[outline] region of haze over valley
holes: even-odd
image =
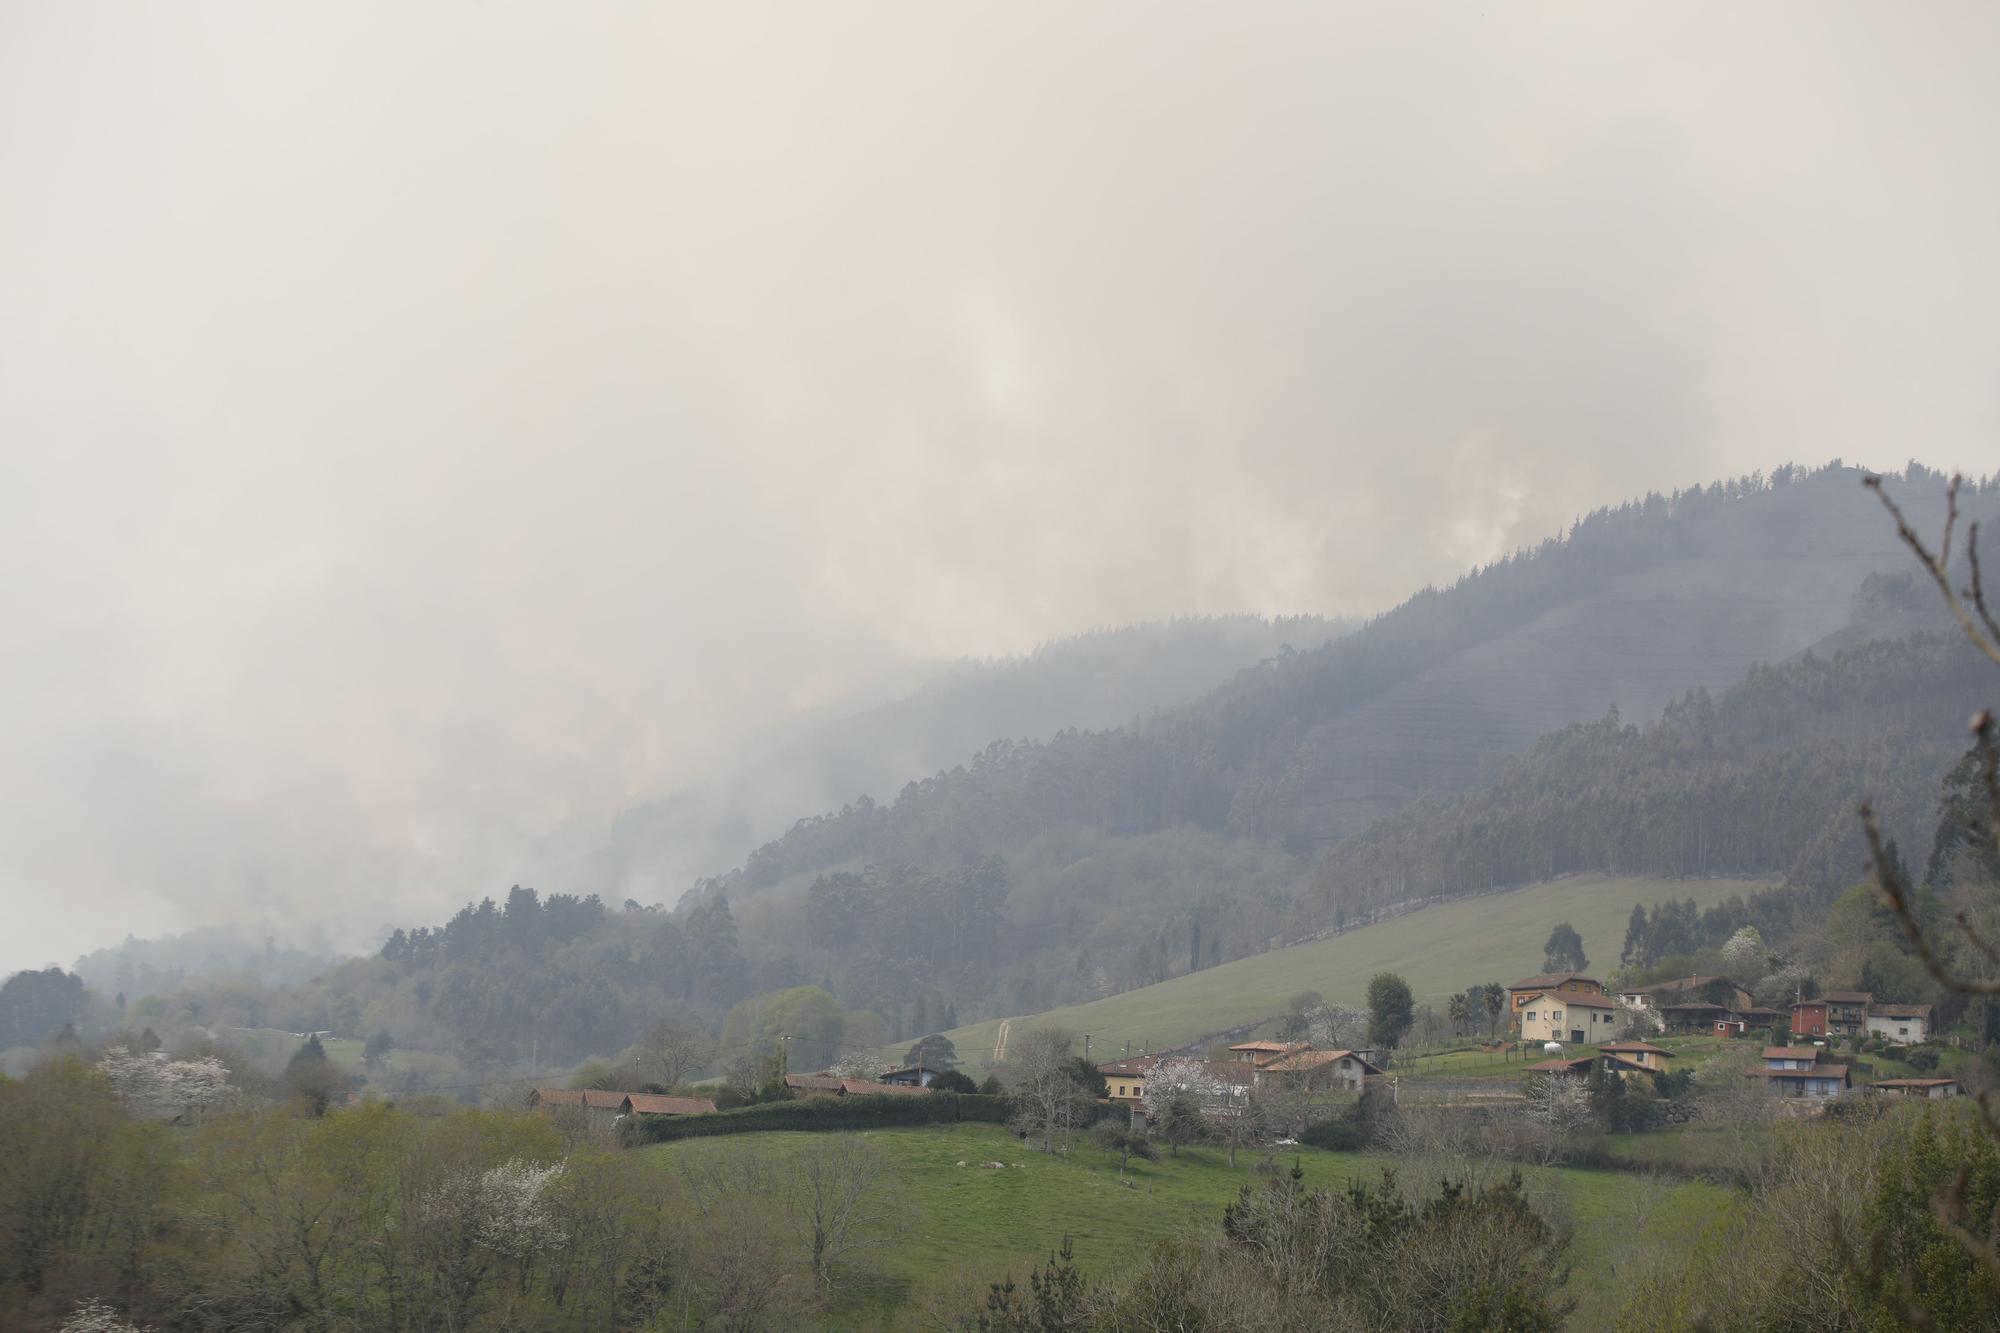
[[[0,3],[0,1328],[30,1333],[899,1331],[2000,1329],[2000,950],[1999,322],[2000,11],[1989,5],[1283,6],[568,3]]]

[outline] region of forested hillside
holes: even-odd
[[[1964,750],[1963,723],[1990,689],[1990,667],[1960,636],[1920,635],[1752,669],[1742,683],[1718,695],[1692,690],[1647,728],[1623,721],[1618,713],[1558,729],[1471,791],[1419,801],[1328,850],[1315,869],[1317,901],[1349,912],[1409,898],[1461,894],[1588,869],[1662,876],[1785,874],[1806,887],[1832,890],[1854,882],[1863,857],[1856,805],[1873,797],[1888,829],[1908,846],[1924,848],[1936,820],[1940,779]]]
[[[633,807],[618,818],[601,846],[581,868],[576,885],[614,899],[676,897],[694,878],[728,869],[805,812],[863,798],[888,800],[905,785],[956,767],[997,739],[1045,740],[1067,729],[1105,730],[1199,696],[1243,669],[1282,652],[1313,650],[1359,623],[1322,617],[1229,615],[1185,618],[1090,632],[1051,642],[1022,658],[940,665],[914,690],[873,706],[827,710],[790,725],[753,757],[686,790]]]
[[[1067,731],[1043,743],[992,742],[962,769],[906,786],[893,803],[862,801],[799,823],[722,882],[728,891],[769,886],[804,873],[894,861],[946,867],[1073,825],[1121,835],[1181,826],[1281,841],[1297,852],[1332,843],[1425,793],[1464,788],[1548,731],[1619,708],[1627,720],[1648,721],[1691,688],[1725,688],[1757,663],[1782,661],[1849,627],[1869,576],[1907,571],[1907,556],[1855,470],[1834,465],[1810,474],[1796,469],[1601,510],[1579,521],[1568,535],[1469,575],[1448,590],[1427,590],[1348,637],[1258,664],[1196,702],[1108,732]],[[1918,522],[1929,524],[1941,506],[1942,478],[1915,468],[1895,489]],[[1966,497],[1971,517],[1992,514],[2000,491],[1990,486]]]

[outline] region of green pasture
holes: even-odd
[[[1003,1020],[1011,1025],[1010,1035],[1033,1025],[1060,1025],[1092,1036],[1092,1054],[1108,1058],[1130,1050],[1156,1050],[1280,1014],[1291,996],[1309,988],[1336,1002],[1361,1005],[1369,977],[1384,970],[1403,974],[1421,1003],[1441,1004],[1449,994],[1474,984],[1511,981],[1539,971],[1548,932],[1565,919],[1580,932],[1593,967],[1606,972],[1615,963],[1633,905],[1691,898],[1703,908],[1734,895],[1746,895],[1768,885],[1742,880],[1674,880],[1578,875],[1517,890],[1443,904],[1329,938],[1260,954],[1106,998],[1025,1017],[969,1024],[949,1032],[962,1060],[976,1068],[989,1067]]]

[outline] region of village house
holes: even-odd
[[[1928,1077],[1924,1078],[1895,1078],[1877,1081],[1868,1086],[1878,1094],[1926,1099],[1938,1099],[1954,1097],[1963,1095],[1963,1087],[1955,1077]]]
[[[534,1088],[528,1095],[527,1104],[530,1109],[568,1117],[581,1117],[583,1122],[594,1128],[610,1128],[626,1111],[626,1096],[625,1092],[591,1089]]]
[[[1257,1066],[1255,1074],[1255,1086],[1286,1086],[1314,1091],[1337,1090],[1361,1092],[1365,1077],[1382,1074],[1382,1070],[1353,1050],[1320,1051],[1308,1049],[1278,1056]]]
[[[1763,1049],[1762,1058],[1765,1071],[1810,1069],[1817,1064],[1822,1051],[1814,1047],[1785,1047],[1774,1046]]]
[[[1105,1062],[1097,1066],[1098,1072],[1105,1077],[1109,1094],[1112,1100],[1137,1106],[1143,1099],[1145,1077],[1158,1062],[1158,1056],[1141,1056]]]
[[[1680,1001],[1656,1004],[1656,1009],[1668,1033],[1676,1035],[1694,1033],[1713,1034],[1716,1023],[1727,1021],[1731,1012],[1719,1005],[1704,1001]]]
[[[1672,1052],[1643,1041],[1623,1041],[1604,1044],[1598,1048],[1600,1053],[1612,1056],[1648,1072],[1665,1072],[1667,1061],[1674,1057]]]
[[[1832,1032],[1828,1004],[1824,999],[1794,1003],[1791,1007],[1791,1033],[1793,1037],[1813,1037],[1824,1038]]]
[[[1920,1044],[1928,1040],[1932,1006],[1916,1004],[1871,1004],[1865,1020],[1867,1032],[1896,1045]]]
[[[1518,1014],[1520,1039],[1524,1042],[1568,1042],[1579,1044],[1599,1042],[1613,1037],[1616,1021],[1616,1002],[1600,992],[1566,992],[1552,990],[1538,993]]]
[[[927,1085],[844,1078],[840,1080],[840,1095],[845,1096],[889,1095],[893,1096],[910,1095],[929,1095],[930,1090]]]
[[[1309,1044],[1301,1042],[1280,1042],[1268,1040],[1256,1040],[1238,1043],[1229,1047],[1232,1060],[1254,1065],[1273,1058],[1299,1050],[1309,1049]]]
[[[933,1070],[920,1065],[912,1067],[888,1071],[880,1076],[880,1081],[885,1083],[906,1086],[929,1087],[933,1081],[942,1071]]]
[[[785,1074],[782,1080],[789,1094],[795,1098],[819,1096],[844,1096],[843,1080],[837,1076],[828,1074]]]
[[[1872,993],[1856,991],[1827,992],[1820,997],[1828,1008],[1828,1031],[1850,1036],[1860,1032],[1864,1029],[1872,1000]]]
[[[1751,1077],[1765,1077],[1779,1095],[1789,1097],[1830,1098],[1848,1090],[1852,1083],[1847,1066],[1834,1064],[1817,1064],[1804,1069],[1769,1069],[1748,1072]]]
[[[1520,980],[1507,987],[1509,995],[1509,1030],[1521,1031],[1524,1012],[1545,995],[1564,997],[1572,995],[1587,995],[1604,996],[1604,987],[1595,979],[1573,971],[1537,975]],[[1548,1006],[1543,1006],[1538,1012],[1548,1013]]]
[[[1660,1070],[1661,1066],[1640,1064],[1637,1055],[1612,1051],[1607,1047],[1595,1052],[1572,1057],[1556,1057],[1526,1066],[1525,1072],[1531,1075],[1566,1075],[1586,1077],[1597,1067],[1629,1080],[1639,1075],[1649,1075]],[[1667,1052],[1659,1052],[1663,1057]]]

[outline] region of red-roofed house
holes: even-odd
[[[1352,1050],[1302,1050],[1279,1056],[1259,1065],[1255,1074],[1256,1086],[1263,1087],[1267,1084],[1307,1088],[1313,1090],[1345,1089],[1359,1093],[1367,1076],[1380,1075],[1383,1071]]]

